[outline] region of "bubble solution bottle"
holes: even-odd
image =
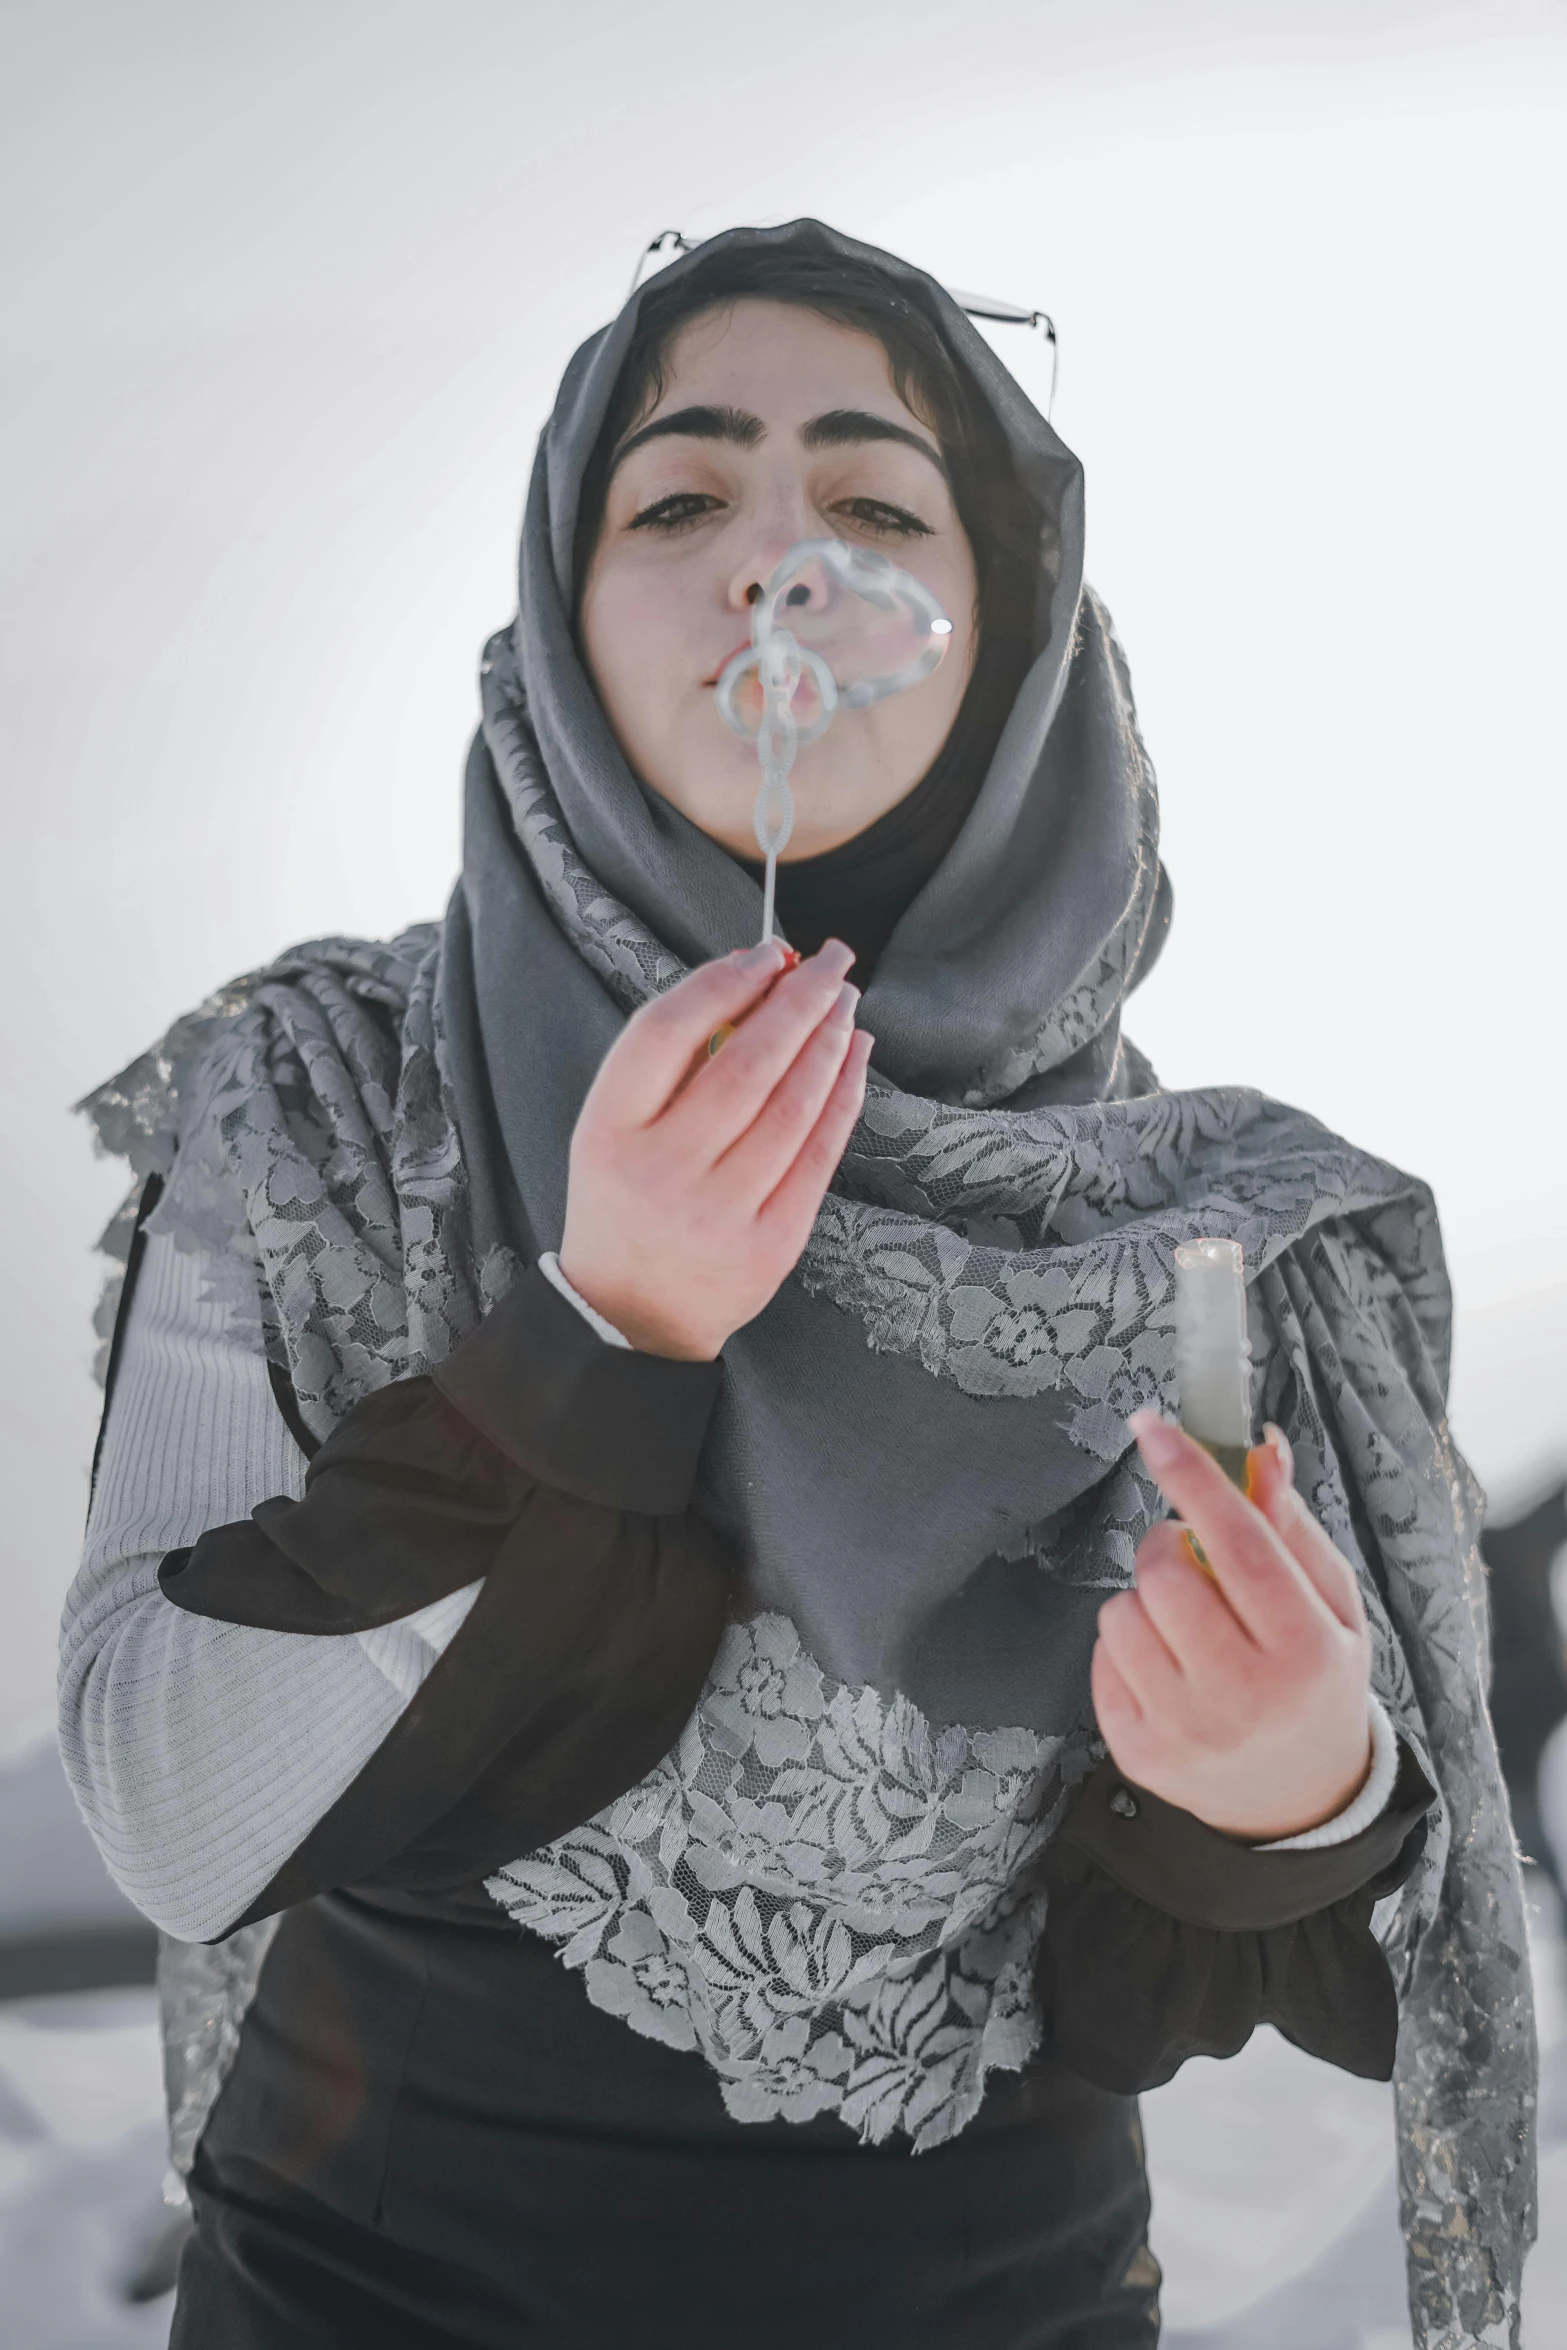
[[[1243,1492],[1246,1486],[1246,1457],[1251,1444],[1251,1355],[1248,1335],[1243,1250],[1235,1240],[1203,1238],[1175,1248],[1177,1275],[1177,1367],[1180,1421],[1183,1429],[1205,1448]]]

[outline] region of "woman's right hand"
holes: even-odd
[[[731,1334],[765,1307],[797,1260],[860,1111],[873,1039],[852,1026],[859,993],[844,980],[854,956],[835,940],[790,971],[785,948],[775,941],[699,968],[635,1014],[604,1060],[581,1111],[572,1141],[561,1269],[576,1292],[641,1351],[682,1359],[713,1359]],[[725,1023],[735,1030],[720,1052],[709,1057],[708,1040]]]

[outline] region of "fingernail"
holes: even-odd
[[[1193,1564],[1213,1582],[1217,1580],[1210,1562],[1199,1540],[1190,1529],[1183,1529],[1184,1547]]]
[[[839,1076],[863,1082],[867,1079],[870,1059],[874,1041],[865,1030],[855,1029],[850,1033]]]
[[[860,990],[847,982],[843,982],[828,1015],[828,1024],[844,1028],[852,1027],[856,1008],[860,1000]]]
[[[823,973],[840,978],[851,968],[856,958],[854,950],[841,941],[834,939],[826,942],[820,950],[816,959]]]
[[[1145,1463],[1156,1473],[1173,1465],[1181,1458],[1181,1433],[1174,1424],[1165,1421],[1153,1407],[1143,1407],[1129,1416],[1127,1424],[1137,1443]]]
[[[1294,1468],[1293,1451],[1285,1432],[1276,1424],[1269,1422],[1264,1425],[1264,1439],[1273,1451],[1285,1476],[1293,1482]]]
[[[784,967],[785,971],[791,971],[799,966],[803,959],[800,950],[787,946],[784,950]]]
[[[785,957],[786,951],[780,942],[774,939],[734,955],[731,959],[739,971],[747,973],[759,972],[769,967],[781,968]]]

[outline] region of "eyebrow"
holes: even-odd
[[[840,409],[827,412],[811,420],[801,428],[800,439],[805,448],[812,449],[875,441],[895,442],[908,446],[924,456],[945,476],[947,469],[938,449],[925,437],[890,420],[870,412],[851,409]]]
[[[636,449],[657,438],[672,436],[728,442],[744,447],[754,447],[765,435],[765,426],[759,418],[743,410],[728,406],[694,405],[658,418],[629,435],[616,450],[612,470]]]
[[[629,435],[615,452],[612,471],[636,449],[660,437],[681,437],[724,442],[748,448],[758,445],[767,432],[762,420],[749,412],[729,406],[693,405],[656,419]],[[799,437],[804,448],[815,449],[879,441],[901,443],[921,453],[946,479],[947,469],[938,449],[922,435],[866,410],[836,409],[812,418],[801,428]]]

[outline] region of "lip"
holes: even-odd
[[[701,681],[704,688],[716,688],[719,678],[732,660],[740,653],[751,649],[751,640],[749,635],[723,657],[711,675]]]

